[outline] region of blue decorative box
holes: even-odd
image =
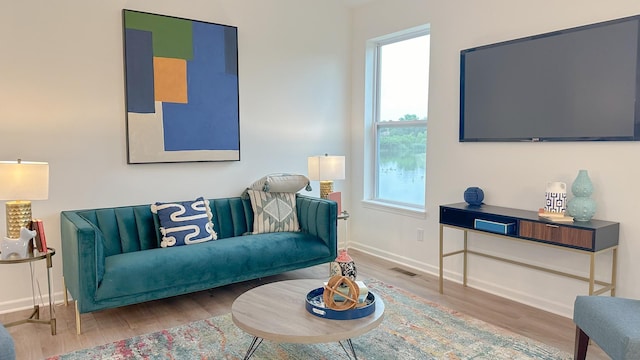
[[[306,310],[313,315],[323,318],[337,320],[351,320],[365,317],[374,313],[375,311],[375,296],[370,290],[365,301],[365,305],[354,309],[344,310],[335,310],[325,307],[323,299],[324,288],[318,288],[308,292],[306,299]]]
[[[480,219],[474,219],[474,228],[480,230],[503,234],[515,234],[515,223],[504,223],[486,220]]]

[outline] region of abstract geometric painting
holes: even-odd
[[[123,10],[126,95],[128,163],[182,162],[195,161],[240,161],[237,27],[129,10]]]

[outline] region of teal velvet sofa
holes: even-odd
[[[80,314],[194,292],[234,283],[268,276],[333,261],[337,255],[337,204],[333,201],[297,194],[295,200],[300,232],[279,232],[245,235],[253,229],[253,212],[250,200],[239,197],[208,200],[218,240],[170,248],[159,247],[160,232],[149,205],[66,211],[61,212],[61,231],[65,301],[68,292],[75,300],[77,334],[81,332]]]

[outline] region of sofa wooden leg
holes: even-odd
[[[80,314],[78,308],[78,302],[76,299],[75,304],[75,309],[76,327],[76,331],[77,335],[80,335],[81,333],[81,321]]]
[[[577,326],[576,327],[575,347],[574,352],[574,360],[585,360],[589,343],[589,336]]]

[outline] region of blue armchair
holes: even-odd
[[[14,343],[12,338],[6,329],[0,323],[0,360],[15,360],[16,356]]]
[[[635,360],[640,359],[640,300],[598,296],[579,296],[575,299],[573,320],[576,325],[576,334],[574,360],[584,360],[586,356],[589,340],[593,340],[602,350],[614,360]]]

